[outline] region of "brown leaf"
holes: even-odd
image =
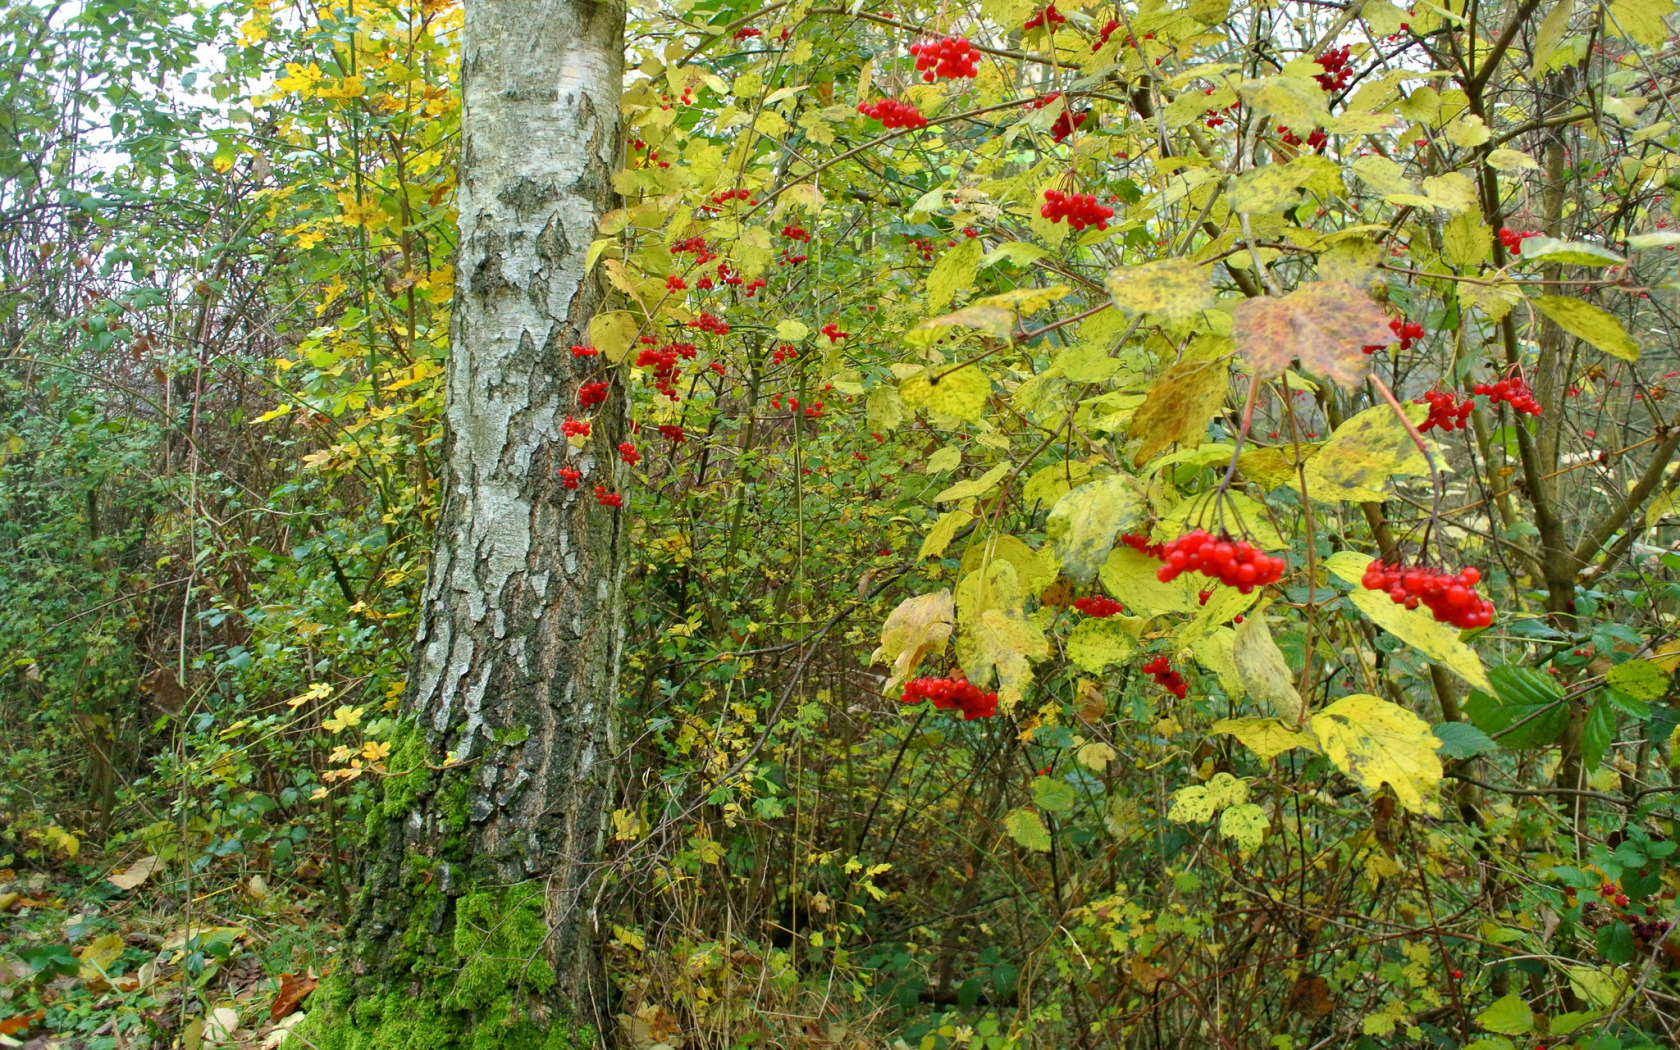
[[[1128,427],[1129,435],[1140,439],[1141,444],[1134,458],[1134,465],[1142,465],[1171,443],[1194,444],[1204,437],[1208,421],[1223,403],[1228,387],[1228,369],[1225,361],[1184,361],[1170,366],[1149,389],[1144,404],[1137,409]]]
[[[46,1011],[39,1009],[31,1013],[17,1015],[0,1020],[0,1036],[14,1037],[29,1030],[44,1018]]]
[[[281,985],[280,990],[270,1009],[271,1023],[276,1023],[296,1010],[303,1000],[314,990],[318,983],[317,978],[311,974],[300,974],[286,973],[280,976]]]
[[[1321,1017],[1333,1012],[1334,1006],[1327,981],[1322,975],[1311,974],[1302,976],[1291,989],[1285,1005],[1288,1012],[1299,1012],[1311,1017]]]
[[[1384,310],[1360,287],[1345,281],[1312,282],[1281,298],[1259,297],[1239,303],[1233,311],[1232,335],[1243,358],[1263,376],[1280,374],[1297,358],[1306,370],[1325,375],[1346,389],[1356,386],[1369,374],[1371,357],[1363,352],[1363,346],[1388,346],[1396,339]]]

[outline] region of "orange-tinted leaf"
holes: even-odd
[[[281,986],[270,1012],[271,1022],[276,1023],[296,1010],[304,998],[314,990],[318,983],[317,978],[311,974],[301,974],[285,973],[280,976]]]
[[[0,1036],[15,1037],[27,1031],[44,1019],[45,1011],[39,1009],[29,1013],[16,1015],[5,1019],[0,1019]]]
[[[1310,283],[1281,298],[1259,297],[1238,304],[1233,311],[1232,335],[1243,358],[1262,375],[1279,375],[1297,358],[1305,369],[1326,376],[1347,389],[1361,383],[1369,373],[1371,357],[1362,351],[1365,346],[1385,346],[1395,341],[1386,313],[1359,286],[1339,280]]]

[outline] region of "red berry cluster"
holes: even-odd
[[[623,462],[632,466],[636,465],[642,457],[640,453],[632,443],[628,442],[623,442],[616,446]]]
[[[1285,125],[1279,125],[1277,129],[1281,143],[1288,146],[1297,147],[1304,145],[1316,151],[1321,151],[1326,147],[1328,140],[1326,131],[1321,128],[1316,128],[1304,139],[1296,135]]]
[[[1379,558],[1369,564],[1362,578],[1364,589],[1386,591],[1393,602],[1414,610],[1421,604],[1430,610],[1436,620],[1463,629],[1486,627],[1492,623],[1493,603],[1479,597],[1474,588],[1480,579],[1480,571],[1474,567],[1467,567],[1455,575],[1424,566],[1405,567],[1388,565]]]
[[[560,467],[557,473],[564,487],[570,489],[577,489],[582,476],[580,471],[572,467]]]
[[[1232,541],[1216,538],[1203,529],[1195,529],[1166,544],[1160,556],[1164,563],[1157,573],[1157,579],[1164,583],[1170,582],[1189,569],[1217,579],[1245,594],[1281,579],[1286,564],[1283,558],[1266,554],[1246,540]]]
[[[1049,4],[1039,13],[1023,23],[1023,30],[1028,31],[1047,26],[1053,26],[1065,24],[1067,20],[1065,16],[1058,12],[1054,4]]]
[[[1173,670],[1167,657],[1163,655],[1156,657],[1143,665],[1142,670],[1154,676],[1156,683],[1170,692],[1177,698],[1182,700],[1186,697],[1188,690],[1187,682],[1177,671]]]
[[[1073,113],[1065,108],[1050,129],[1053,141],[1059,143],[1072,134],[1074,130],[1083,125],[1089,116],[1088,112]]]
[[[730,330],[730,326],[719,318],[707,312],[702,311],[698,317],[687,322],[687,327],[718,335],[726,335]]]
[[[598,350],[590,346],[582,345],[571,345],[570,352],[574,358],[582,358],[595,356],[599,354]]]
[[[998,699],[996,692],[982,692],[977,686],[963,679],[939,678],[912,679],[904,687],[901,702],[909,705],[930,700],[937,709],[960,710],[967,721],[996,716]]]
[[[1026,107],[1035,110],[1041,109],[1060,98],[1062,93],[1059,91],[1053,91],[1046,94],[1042,95],[1030,100],[1026,103]]]
[[[1479,383],[1473,386],[1473,393],[1489,397],[1490,401],[1496,404],[1502,402],[1508,403],[1518,413],[1537,415],[1541,414],[1541,406],[1534,398],[1525,380],[1519,375],[1512,375],[1491,384]]]
[[[1049,188],[1044,192],[1045,202],[1041,209],[1041,216],[1056,224],[1066,219],[1070,227],[1078,232],[1091,225],[1099,230],[1107,230],[1107,220],[1115,215],[1113,209],[1099,204],[1094,194],[1065,194]]]
[[[602,404],[607,398],[609,387],[609,381],[597,381],[584,384],[578,390],[578,402],[581,407],[590,408]]]
[[[676,343],[664,348],[647,347],[641,350],[634,362],[635,367],[652,369],[651,382],[657,391],[675,401],[680,399],[675,385],[681,374],[679,360],[692,360],[697,354],[696,346],[686,343]]]
[[[1417,427],[1421,433],[1437,428],[1448,431],[1465,429],[1469,417],[1474,407],[1474,402],[1470,397],[1459,403],[1453,391],[1428,391],[1420,401],[1429,405],[1429,413],[1427,419]]]
[[[781,236],[793,240],[804,242],[810,242],[811,236],[808,230],[798,225],[786,225],[781,231]]]
[[[721,205],[735,199],[744,200],[756,205],[757,201],[753,198],[752,191],[741,188],[732,190],[725,190],[718,194],[714,194],[710,199],[713,204]]]
[[[912,104],[892,99],[883,99],[873,104],[860,103],[857,111],[866,116],[880,121],[885,128],[916,128],[925,127],[928,122]]]
[[[1110,37],[1120,26],[1120,21],[1111,19],[1102,28],[1097,38],[1092,47],[1093,53],[1099,51],[1108,41]]]
[[[575,436],[589,436],[591,429],[591,423],[587,420],[576,420],[568,415],[563,422],[561,430],[563,435],[569,438]]]
[[[822,327],[820,330],[822,334],[828,337],[831,341],[836,342],[841,339],[848,338],[850,333],[841,331],[837,323],[831,322]]]
[[[1517,232],[1502,227],[1498,232],[1499,240],[1508,252],[1513,255],[1520,255],[1522,242],[1529,238],[1541,235],[1536,231],[1527,231]]]
[[[1095,618],[1106,618],[1125,611],[1123,605],[1114,599],[1104,596],[1089,596],[1076,599],[1073,603],[1074,608],[1086,615]]]
[[[682,426],[673,424],[661,424],[657,428],[658,433],[675,443],[683,443],[687,440]]]
[[[1325,92],[1337,90],[1347,85],[1352,76],[1353,70],[1350,61],[1350,47],[1345,45],[1340,48],[1328,51],[1314,60],[1325,70],[1314,78]]]
[[[736,30],[733,35],[734,41],[741,41],[750,38],[762,36],[762,30],[757,28],[749,27],[743,27]]]
[[[710,251],[704,238],[697,235],[679,241],[672,245],[670,250],[673,255],[678,255],[690,252],[696,253],[695,265],[705,265],[717,257],[716,253]]]
[[[1145,555],[1161,560],[1166,557],[1167,549],[1165,544],[1151,542],[1146,535],[1134,533],[1127,533],[1120,536],[1121,543]]]
[[[623,506],[623,498],[622,494],[608,491],[604,485],[596,485],[594,491],[597,502],[604,506],[618,508]]]
[[[1388,325],[1397,337],[1397,348],[1402,353],[1408,351],[1426,333],[1421,323],[1408,321],[1403,318],[1393,318]],[[1374,354],[1386,348],[1380,345],[1367,345],[1361,348],[1365,354]]]
[[[774,352],[772,356],[772,363],[778,365],[788,360],[792,360],[798,358],[798,353],[795,347],[789,344],[781,344]]]
[[[1615,908],[1621,915],[1613,916],[1611,921],[1619,920],[1627,922],[1634,936],[1649,943],[1656,943],[1664,938],[1672,926],[1671,921],[1655,919],[1656,909],[1654,905],[1646,905],[1641,916],[1628,910],[1629,898],[1608,881],[1600,886],[1598,892],[1605,906]],[[1596,911],[1600,902],[1588,901],[1582,907],[1583,913]],[[1570,887],[1566,892],[1573,898],[1575,891]]]
[[[923,41],[910,46],[908,50],[916,59],[916,69],[922,73],[922,80],[931,83],[938,77],[953,78],[973,78],[977,76],[979,53],[966,37],[947,37],[934,40]]]

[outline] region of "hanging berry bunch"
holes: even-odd
[[[1346,86],[1352,77],[1353,71],[1350,61],[1350,47],[1345,45],[1337,49],[1333,49],[1316,58],[1315,62],[1325,71],[1314,78],[1325,92],[1334,91]]]
[[[998,698],[996,692],[984,692],[972,683],[964,679],[923,677],[906,682],[900,702],[907,704],[931,701],[936,709],[960,710],[966,720],[994,717],[997,712]]]
[[[1072,134],[1074,130],[1083,125],[1089,116],[1089,112],[1074,113],[1070,110],[1064,109],[1050,129],[1053,141],[1059,143]]]
[[[1088,596],[1076,599],[1073,603],[1074,608],[1087,616],[1094,618],[1106,618],[1125,611],[1123,605],[1114,599],[1104,596]]]
[[[1106,44],[1113,33],[1121,26],[1118,20],[1110,19],[1105,23],[1092,46],[1093,53],[1101,50]]]
[[[1396,348],[1403,353],[1409,351],[1416,342],[1424,336],[1425,330],[1421,323],[1408,321],[1403,318],[1395,318],[1388,322],[1397,339]],[[1367,354],[1373,354],[1384,349],[1382,345],[1367,345],[1361,348]]]
[[[1091,226],[1099,230],[1107,230],[1107,220],[1115,215],[1113,209],[1100,204],[1093,194],[1065,194],[1053,189],[1046,189],[1044,193],[1045,202],[1041,209],[1041,216],[1057,224],[1065,218],[1072,229],[1079,231]]]
[[[1283,558],[1266,554],[1256,548],[1247,540],[1231,541],[1214,537],[1203,529],[1196,529],[1166,544],[1161,556],[1164,563],[1157,573],[1157,579],[1164,583],[1171,582],[1186,570],[1195,571],[1219,580],[1227,585],[1237,587],[1242,594],[1249,594],[1256,588],[1274,583],[1281,578],[1285,565]]]
[[[1542,410],[1523,377],[1519,375],[1511,375],[1491,384],[1479,383],[1473,387],[1473,394],[1487,396],[1494,405],[1502,402],[1507,403],[1518,413],[1540,416]]]
[[[884,99],[872,104],[859,103],[858,112],[870,118],[878,120],[888,129],[925,127],[928,122],[912,104],[891,99]]]
[[[977,77],[979,53],[966,37],[945,37],[934,40],[925,40],[909,46],[909,53],[916,57],[916,68],[925,82],[931,83],[940,77],[952,79]]]
[[[1493,604],[1480,597],[1474,589],[1481,577],[1478,569],[1469,566],[1455,575],[1425,566],[1404,567],[1387,565],[1379,557],[1368,565],[1361,582],[1366,589],[1386,591],[1394,603],[1415,610],[1420,604],[1429,609],[1436,620],[1463,629],[1486,627],[1492,623]]]
[[[1171,693],[1178,699],[1184,699],[1188,691],[1188,685],[1182,675],[1172,668],[1168,658],[1163,655],[1154,658],[1143,665],[1142,670],[1153,676],[1157,684]]]
[[[1022,27],[1024,31],[1029,31],[1043,27],[1052,27],[1066,23],[1067,17],[1058,12],[1054,4],[1049,4],[1042,11],[1025,21]]]
[[[1474,400],[1468,397],[1459,402],[1452,391],[1428,391],[1420,401],[1429,405],[1428,418],[1417,427],[1421,433],[1434,429],[1440,429],[1448,431],[1461,430],[1467,426],[1468,419],[1474,407]]]
[[[1522,242],[1533,237],[1540,236],[1538,231],[1526,231],[1518,232],[1502,227],[1498,232],[1499,241],[1512,256],[1520,255]]]
[[[1280,140],[1283,145],[1297,147],[1304,145],[1316,151],[1321,151],[1326,147],[1328,142],[1327,133],[1321,128],[1316,128],[1304,139],[1296,135],[1285,125],[1278,125],[1277,130],[1280,136]],[[1214,125],[1210,122],[1209,127]]]
[[[1120,541],[1125,545],[1145,555],[1162,561],[1166,557],[1167,549],[1166,544],[1151,542],[1146,535],[1134,533],[1127,533],[1120,536]]]

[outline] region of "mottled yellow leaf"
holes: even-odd
[[[1367,693],[1347,696],[1312,716],[1312,728],[1331,762],[1370,792],[1388,784],[1401,804],[1410,811],[1439,816],[1440,804],[1432,795],[1444,772],[1437,751],[1441,743],[1424,720],[1400,706]]]

